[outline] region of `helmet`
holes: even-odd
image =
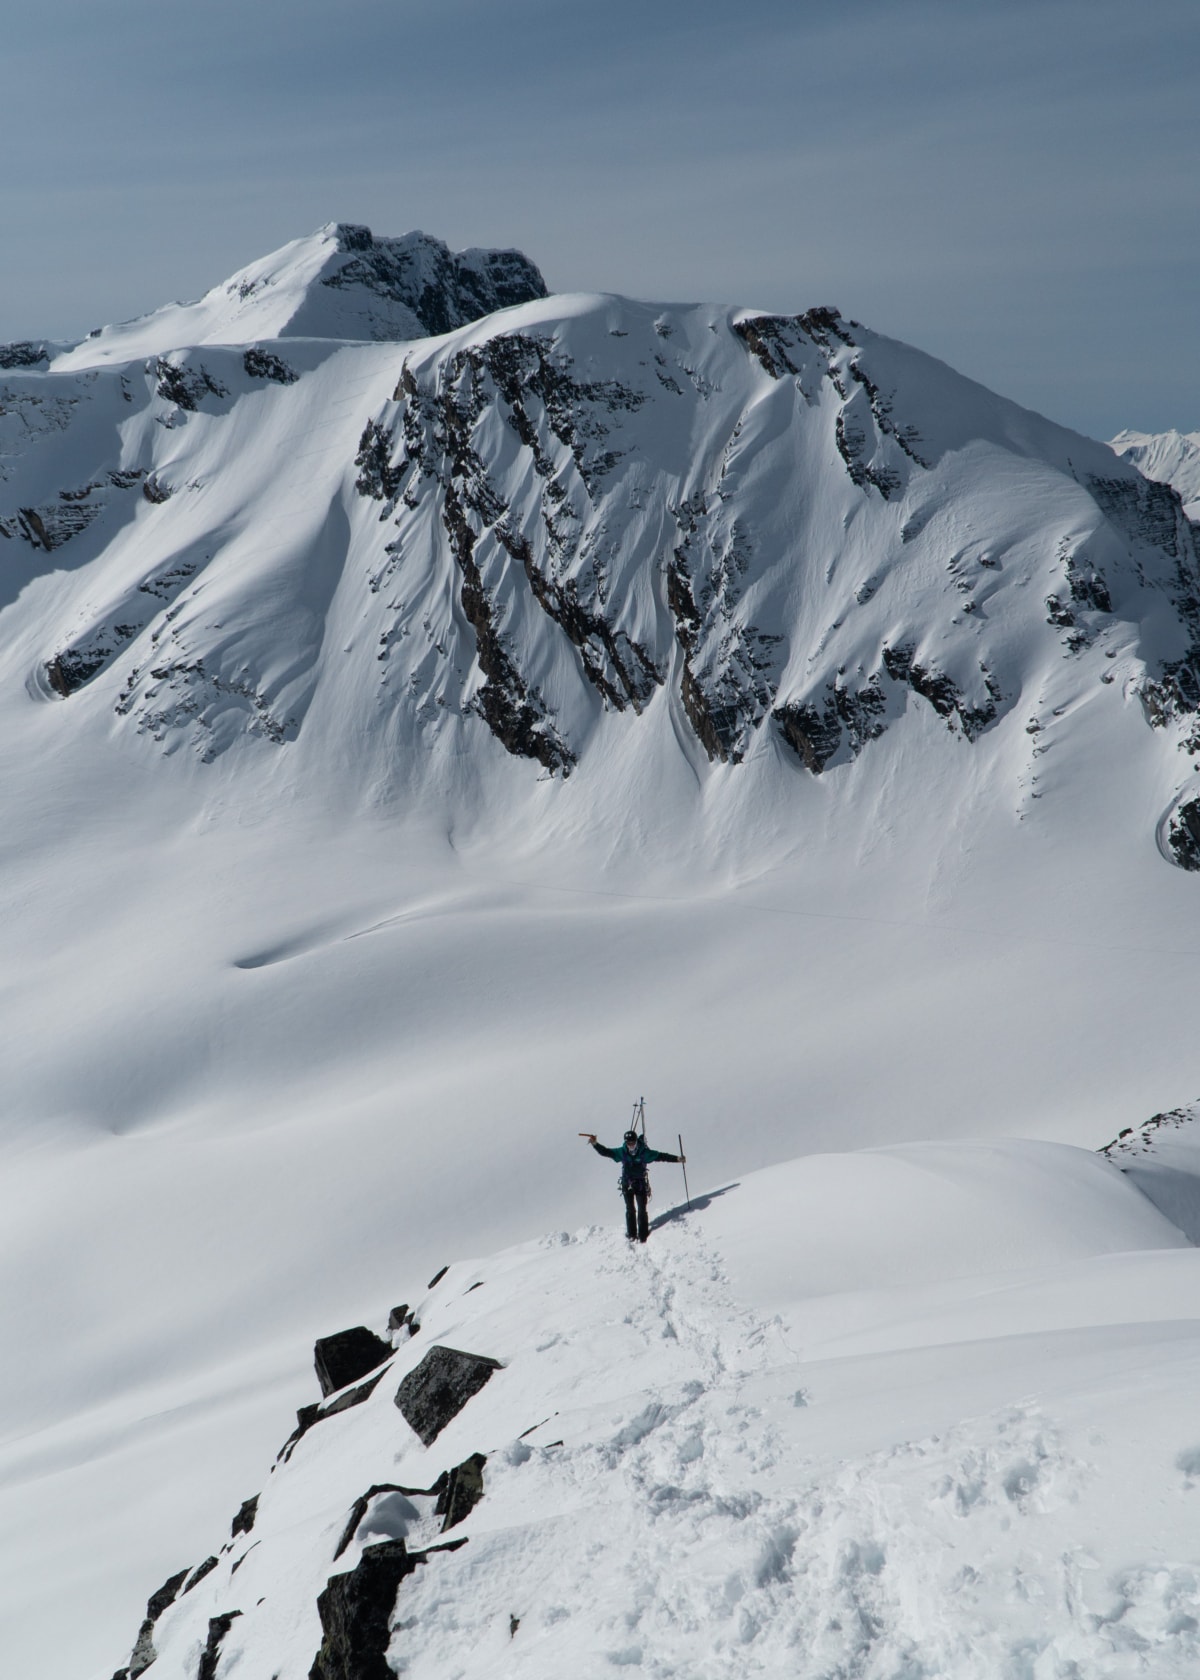
[[[638,1133],[634,1130],[629,1130],[624,1135],[624,1145],[627,1150],[632,1153],[637,1147],[640,1140]]]

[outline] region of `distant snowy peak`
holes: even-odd
[[[538,268],[517,250],[471,249],[455,253],[442,241],[416,230],[398,238],[378,238],[365,226],[331,222],[314,234],[292,242],[242,269],[194,303],[172,304],[129,322],[103,328],[52,360],[56,371],[125,362],[182,348],[214,344],[240,345],[280,337],[305,337],[393,343],[445,333],[495,311],[548,295]],[[22,365],[45,365],[47,346],[24,344],[0,348],[0,366],[5,351],[22,356]]]
[[[1175,430],[1154,434],[1125,430],[1112,439],[1110,446],[1116,453],[1135,466],[1149,479],[1173,486],[1180,496],[1190,519],[1200,522],[1200,432],[1184,433]]]

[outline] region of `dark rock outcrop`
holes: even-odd
[[[1171,815],[1165,835],[1166,846],[1173,861],[1180,867],[1189,871],[1200,871],[1200,797],[1192,797],[1179,804]]]
[[[883,660],[888,673],[896,681],[905,682],[928,702],[938,714],[949,723],[956,719],[965,737],[972,742],[997,719],[1000,690],[985,667],[980,667],[987,699],[973,706],[946,675],[916,661],[913,646],[889,645],[883,649]]]
[[[173,361],[167,357],[160,357],[155,360],[156,395],[188,412],[196,411],[201,400],[207,395],[225,399],[229,394],[228,389],[201,364],[195,366]]]
[[[49,362],[49,355],[44,341],[15,341],[0,346],[0,369],[6,370],[23,369],[32,369],[47,366]]]
[[[581,379],[573,362],[544,338],[512,332],[457,352],[429,383],[421,383],[406,363],[394,399],[404,406],[398,425],[369,424],[360,441],[358,489],[382,502],[381,518],[388,518],[398,500],[412,510],[429,487],[436,486],[437,512],[461,579],[459,602],[475,637],[478,664],[485,680],[463,709],[480,717],[510,754],[538,761],[551,774],[569,775],[577,759],[537,681],[522,667],[520,651],[508,632],[513,616],[533,606],[563,633],[578,655],[580,671],[610,709],[641,711],[664,678],[653,658],[614,618],[599,564],[572,578],[586,536],[587,510],[622,453],[610,447],[615,421],[640,407],[646,397],[621,381]],[[475,424],[489,407],[511,428],[514,443],[532,467],[544,562],[502,482],[495,482],[476,447]]]
[[[679,695],[692,728],[711,761],[740,763],[756,728],[775,700],[780,636],[764,632],[743,620],[740,610],[742,581],[751,560],[750,543],[735,521],[731,531],[722,530],[719,518],[722,492],[719,484],[711,497],[699,492],[670,509],[679,536],[666,570],[667,603],[683,658]]]
[[[433,1550],[451,1550],[466,1542],[457,1541],[429,1551],[409,1553],[403,1538],[366,1547],[355,1570],[331,1577],[317,1601],[324,1638],[309,1673],[309,1680],[394,1680],[394,1673],[385,1658],[391,1634],[391,1618],[400,1582],[426,1561]]]
[[[483,1496],[483,1468],[486,1462],[486,1454],[475,1453],[439,1478],[437,1486],[439,1490],[435,1514],[443,1516],[442,1531],[444,1533],[464,1520]]]
[[[47,553],[52,552],[85,530],[102,511],[105,504],[103,497],[94,497],[93,492],[100,489],[99,485],[89,484],[76,491],[59,493],[58,500],[35,507],[23,507],[18,510],[16,525],[20,535],[33,547]]]
[[[243,1613],[236,1610],[210,1618],[207,1639],[197,1673],[197,1680],[215,1680],[222,1643],[233,1621]]]
[[[148,1600],[145,1618],[139,1630],[128,1667],[114,1675],[113,1680],[137,1680],[157,1659],[153,1641],[154,1626],[166,1609],[175,1601],[188,1574],[185,1568],[169,1578]]]
[[[274,353],[266,351],[254,345],[244,352],[243,364],[246,374],[253,378],[269,380],[276,383],[287,384],[295,383],[299,377],[296,371]]]
[[[231,1538],[236,1538],[240,1535],[248,1533],[253,1529],[257,1514],[259,1494],[243,1502],[231,1525]]]
[[[199,1564],[188,1578],[182,1590],[184,1595],[189,1593],[194,1587],[217,1567],[219,1560],[218,1556],[212,1555]]]
[[[1172,561],[1171,575],[1162,582],[1189,641],[1181,656],[1161,662],[1159,675],[1142,679],[1140,695],[1147,720],[1157,729],[1177,720],[1188,730],[1182,745],[1190,754],[1200,754],[1200,528],[1187,519],[1179,493],[1170,485],[1137,478],[1088,477],[1087,488],[1108,519],[1128,538],[1155,546]]]
[[[842,728],[835,703],[829,701],[823,710],[810,703],[792,703],[776,708],[774,715],[784,739],[812,773],[820,775],[841,744]]]
[[[503,308],[547,296],[546,285],[537,267],[518,250],[471,250],[454,253],[439,239],[416,231],[399,238],[377,238],[369,227],[355,224],[337,224],[338,246],[349,258],[320,283],[336,291],[358,286],[411,310],[428,335],[440,335]]]
[[[314,1402],[297,1410],[297,1426],[285,1442],[277,1457],[277,1461],[288,1462],[298,1441],[318,1422],[365,1402],[374,1391],[384,1374],[382,1370],[366,1383],[341,1393],[326,1407]]]
[[[391,1346],[363,1326],[356,1326],[317,1340],[314,1349],[314,1365],[323,1396],[327,1397],[375,1369],[392,1355]]]
[[[444,497],[444,521],[462,577],[460,600],[464,613],[475,634],[478,662],[486,680],[474,699],[474,707],[500,742],[513,755],[538,760],[548,771],[568,774],[575,763],[575,756],[558,732],[538,688],[528,683],[511,657],[498,630],[492,597],[484,586],[475,555],[475,536],[454,485],[446,485]]]
[[[405,1377],[395,1396],[395,1403],[408,1423],[428,1447],[446,1426],[485,1385],[500,1366],[498,1360],[438,1345]]]
[[[867,373],[858,354],[846,356],[845,351],[861,351],[852,331],[858,324],[844,320],[835,308],[819,307],[794,317],[751,317],[734,323],[733,330],[772,379],[794,378],[803,390],[804,371],[818,367],[838,392],[843,404],[835,419],[834,442],[852,482],[865,491],[873,487],[888,501],[904,486],[907,461],[926,467],[930,464],[916,449],[921,440],[914,426],[898,424],[893,417],[892,402]]]

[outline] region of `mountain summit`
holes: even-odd
[[[367,226],[331,222],[312,235],[290,243],[238,271],[195,302],[170,304],[147,316],[100,329],[52,361],[57,371],[110,364],[196,345],[245,344],[281,336],[394,342],[444,333],[494,311],[547,295],[539,269],[518,251],[471,249],[455,253],[442,241],[417,230],[396,238],[377,238]]]

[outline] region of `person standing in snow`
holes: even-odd
[[[648,1237],[647,1201],[651,1193],[647,1172],[650,1162],[682,1163],[687,1157],[653,1150],[635,1130],[626,1131],[621,1148],[599,1145],[595,1134],[580,1134],[601,1155],[616,1161],[622,1166],[620,1186],[625,1202],[628,1240],[645,1242]]]

